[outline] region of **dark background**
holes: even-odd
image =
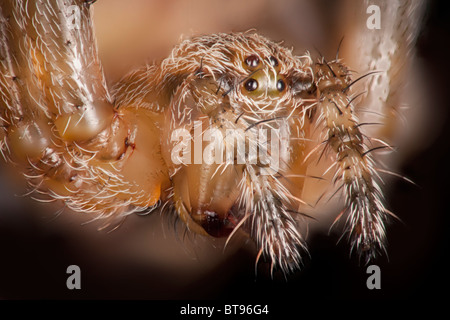
[[[157,257],[144,257],[141,262],[130,246],[120,246],[132,238],[137,242],[143,241],[138,235],[160,223],[157,216],[132,216],[117,230],[111,233],[93,231],[98,225],[80,227],[80,221],[65,214],[55,220],[43,213],[48,209],[27,198],[14,202],[5,201],[14,190],[6,180],[2,178],[2,205],[0,219],[0,298],[11,299],[220,299],[235,301],[273,301],[309,298],[314,299],[404,299],[439,300],[450,284],[447,266],[450,204],[450,163],[449,104],[448,93],[450,21],[449,12],[442,1],[430,1],[424,26],[417,44],[418,54],[425,67],[426,82],[430,84],[430,103],[426,111],[437,115],[441,123],[434,138],[421,151],[406,159],[399,170],[419,186],[397,179],[392,180],[392,190],[388,196],[389,206],[403,222],[394,221],[388,228],[388,255],[373,262],[381,267],[381,290],[368,290],[366,286],[366,267],[360,264],[355,254],[349,257],[349,249],[345,240],[337,244],[338,234],[315,234],[308,240],[311,259],[306,257],[302,270],[285,278],[277,272],[272,280],[265,265],[260,265],[256,276],[251,245],[232,249],[221,258],[217,258],[219,249],[209,248],[199,256],[214,259],[206,268],[200,257],[197,263],[175,263],[170,256],[165,264],[156,264]],[[82,271],[82,290],[68,290],[65,285],[67,277],[65,270],[71,264],[78,264]],[[152,255],[171,250],[170,245],[184,246],[183,241],[173,240],[170,234],[168,244],[158,238],[160,230],[152,231],[158,248],[143,254]],[[193,239],[194,245],[187,245],[189,251],[199,240]],[[165,228],[169,234],[172,228]]]

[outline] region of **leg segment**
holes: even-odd
[[[318,131],[325,133],[321,138],[324,142],[319,158],[323,156],[325,152],[333,153],[335,171],[333,182],[338,189],[343,189],[346,209],[342,212],[339,218],[345,213],[346,217],[345,231],[349,237],[352,247],[365,257],[366,262],[375,257],[380,250],[384,250],[385,240],[385,225],[388,217],[388,213],[383,204],[383,196],[379,186],[376,181],[377,176],[371,151],[380,148],[376,146],[372,147],[371,141],[360,132],[360,124],[353,113],[352,101],[348,94],[352,83],[347,69],[339,61],[327,62],[324,59],[316,64],[317,85],[319,98],[317,123]]]
[[[32,189],[50,198],[64,201],[66,206],[76,211],[94,213],[104,216],[117,216],[154,205],[158,201],[168,177],[159,149],[159,128],[155,125],[158,115],[154,112],[127,105],[119,110],[114,108],[108,92],[97,52],[89,9],[90,3],[82,0],[28,1],[15,1],[5,0],[0,3],[0,101],[1,148],[4,157],[18,164]]]

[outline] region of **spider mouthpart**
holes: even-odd
[[[224,237],[229,235],[233,229],[229,220],[225,218],[225,219],[221,218],[216,212],[208,210],[204,210],[203,214],[205,218],[201,225],[205,230],[208,234],[214,237]]]

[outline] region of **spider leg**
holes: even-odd
[[[398,0],[377,2],[375,7],[373,1],[365,0],[345,7],[345,16],[353,19],[341,19],[349,24],[342,29],[345,35],[339,54],[356,71],[382,71],[377,75],[355,85],[355,92],[367,91],[363,96],[355,110],[362,122],[384,122],[383,126],[370,128],[370,136],[390,140],[398,136],[401,127],[417,132],[419,126],[413,125],[408,117],[408,126],[398,120],[403,116],[407,116],[401,107],[406,104],[417,108],[418,101],[417,94],[421,93],[422,87],[411,88],[411,84],[415,84],[413,80],[421,78],[420,69],[414,67],[415,63],[415,44],[421,28],[427,1],[404,1]],[[378,29],[371,29],[370,23],[373,12],[369,9],[376,9],[380,11],[373,17],[379,18],[381,22]],[[361,107],[380,114],[358,113]],[[409,132],[404,135],[408,137],[413,136],[414,132]]]
[[[378,184],[375,164],[373,154],[379,147],[368,146],[368,140],[361,132],[359,123],[354,113],[353,106],[348,95],[347,89],[352,82],[344,65],[336,61],[329,62],[325,65],[319,61],[316,65],[317,78],[316,83],[319,90],[318,97],[319,103],[316,124],[325,135],[320,138],[326,142],[324,147],[336,164],[333,182],[338,188],[343,190],[346,209],[341,217],[346,217],[345,230],[351,242],[352,250],[355,248],[358,252],[367,262],[385,249],[386,236],[385,227],[389,214],[384,205],[383,193]]]
[[[114,108],[98,56],[89,7],[83,0],[29,1],[15,1],[5,0],[0,3],[0,137],[3,156],[18,165],[31,187],[39,185],[39,191],[52,199],[62,200],[68,208],[79,212],[94,213],[104,217],[114,217],[152,206],[158,202],[162,191],[169,182],[159,148],[159,130],[155,124],[157,114],[151,110],[140,108],[133,100],[122,108]],[[119,96],[116,101],[123,102],[123,98]]]
[[[280,180],[269,174],[261,174],[259,166],[247,165],[244,172],[244,176],[240,187],[242,191],[241,201],[244,203],[246,212],[252,212],[248,220],[250,225],[251,235],[260,251],[271,263],[271,273],[275,265],[278,267],[286,274],[299,268],[302,262],[302,251],[307,252],[306,243],[298,228],[298,219],[296,219],[295,214],[290,208],[295,207],[296,203],[289,198],[290,193]]]
[[[2,1],[1,12],[1,23],[2,33],[1,38],[2,64],[2,99],[6,102],[7,118],[11,126],[20,128],[37,118],[52,122],[58,138],[64,141],[79,141],[88,140],[94,137],[109,125],[114,114],[98,57],[89,9],[83,5],[84,1],[48,1]]]

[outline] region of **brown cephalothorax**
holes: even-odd
[[[354,78],[342,60],[326,61],[324,56],[314,60],[308,52],[300,56],[256,33],[219,34],[195,37],[176,46],[168,58],[155,65],[147,65],[127,75],[108,92],[98,57],[92,29],[88,3],[80,0],[66,1],[3,1],[0,10],[0,144],[3,157],[20,168],[34,192],[62,201],[71,209],[112,219],[135,212],[164,207],[176,212],[189,230],[207,236],[232,236],[238,229],[246,232],[256,243],[260,254],[287,273],[298,268],[306,245],[300,227],[306,223],[315,204],[305,198],[307,180],[327,181],[328,193],[344,195],[345,206],[338,218],[346,217],[345,230],[353,246],[368,260],[384,249],[386,222],[390,213],[385,208],[372,151],[389,145],[379,139],[372,139],[361,132],[354,106],[358,92],[353,92]],[[80,18],[75,27],[65,11],[70,4],[79,8]],[[321,176],[311,174],[313,168],[322,170]]]

